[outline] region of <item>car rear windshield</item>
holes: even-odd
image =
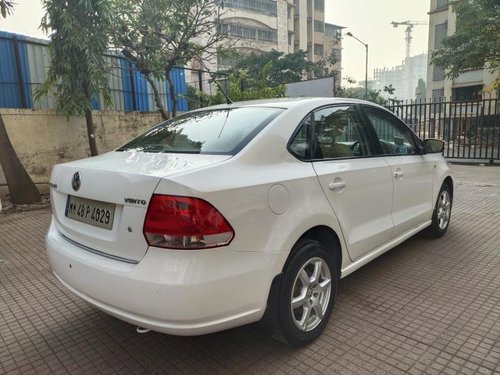
[[[238,108],[229,108],[214,110],[207,110],[188,113],[162,123],[118,149],[118,151],[135,151],[166,153],[227,154],[233,155],[237,153],[283,110],[278,108],[254,107],[242,107]]]

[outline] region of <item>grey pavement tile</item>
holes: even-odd
[[[432,240],[419,236],[412,238],[341,281],[336,308],[322,337],[308,347],[297,349],[287,347],[248,326],[200,337],[175,337],[152,332],[146,335],[138,335],[133,327],[92,308],[64,289],[51,273],[44,249],[44,236],[51,218],[48,209],[0,216],[0,291],[0,374],[135,374],[151,373],[180,374],[436,374],[500,374],[500,368],[500,185],[500,168],[453,165],[452,169],[456,177],[454,206],[450,230],[444,238]]]

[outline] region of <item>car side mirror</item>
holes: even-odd
[[[445,142],[439,139],[436,139],[431,138],[424,140],[424,146],[425,152],[430,154],[435,153],[442,153],[444,149],[445,143]]]

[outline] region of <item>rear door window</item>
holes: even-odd
[[[374,154],[373,144],[370,140],[368,128],[362,121],[355,106],[347,105],[349,106],[336,105],[338,106],[325,107],[317,109],[307,116],[302,122],[289,143],[289,151],[301,160],[314,159],[312,160],[366,157]]]
[[[230,108],[192,112],[162,123],[118,149],[117,151],[129,151],[134,150],[146,152],[171,153],[218,154],[227,154],[234,155],[253,139],[262,129],[284,110],[277,108],[255,107],[242,107],[238,108]]]
[[[371,145],[368,141],[368,136],[366,127],[362,122],[354,106],[335,106],[321,109],[314,112],[314,125],[316,141],[319,145],[321,156],[317,155],[316,159],[321,158],[325,159],[363,157],[372,155]]]

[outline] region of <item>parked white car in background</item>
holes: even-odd
[[[366,102],[346,99],[302,98],[238,103],[207,108],[187,113],[157,126],[115,151],[96,157],[55,166],[51,175],[52,221],[46,239],[47,252],[55,275],[68,289],[92,305],[118,318],[144,328],[175,335],[199,335],[259,321],[292,346],[305,345],[319,336],[328,322],[334,303],[339,280],[422,230],[435,237],[443,235],[449,225],[454,185],[442,153],[444,143],[438,140],[422,141],[400,120],[382,107]]]

